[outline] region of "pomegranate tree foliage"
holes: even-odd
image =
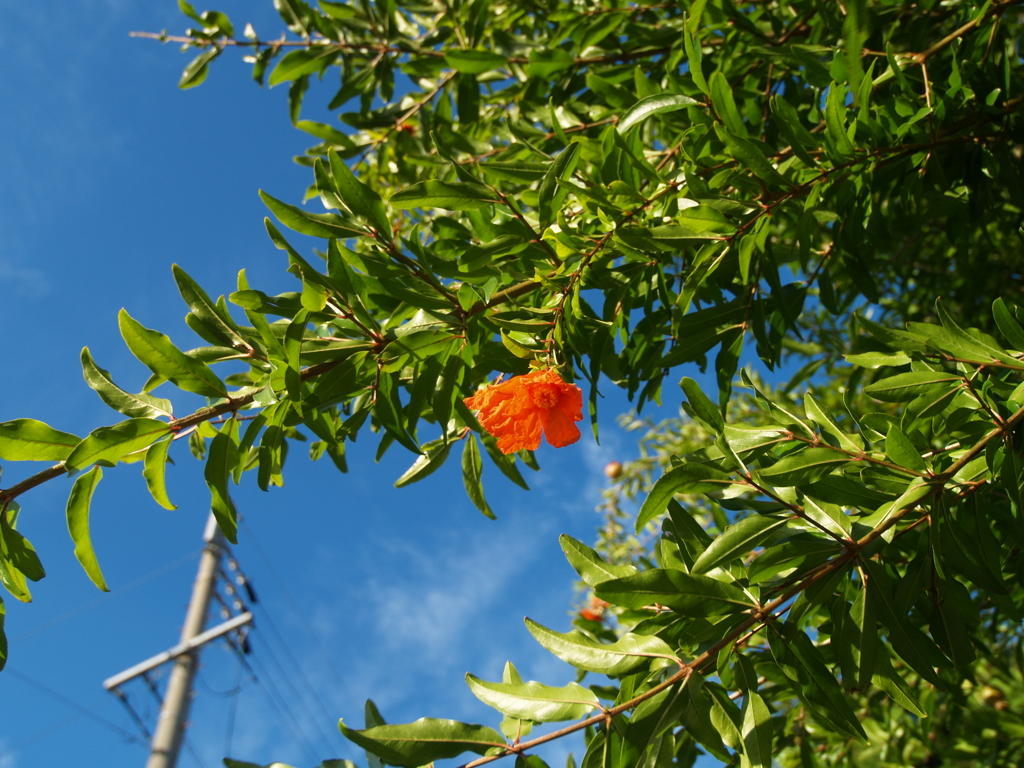
[[[310,453],[345,470],[346,443],[368,429],[379,435],[378,456],[397,443],[412,455],[399,486],[421,480],[458,451],[469,497],[491,515],[480,479],[486,463],[525,487],[521,466],[538,468],[529,452],[504,457],[462,401],[494,376],[550,366],[583,388],[595,430],[600,390],[619,385],[637,402],[684,403],[685,419],[661,432],[656,449],[622,480],[640,506],[615,508],[599,552],[564,537],[566,557],[607,608],[606,622],[581,618],[569,634],[528,622],[540,645],[580,670],[576,682],[524,683],[510,663],[501,681],[466,678],[472,693],[499,712],[493,727],[430,719],[390,726],[370,704],[365,729],[341,728],[376,764],[415,767],[454,757],[474,766],[509,756],[523,768],[544,768],[532,746],[576,730],[587,734],[581,768],[683,768],[702,751],[738,766],[1008,764],[1021,760],[1021,548],[1024,543],[1024,312],[1015,302],[1021,287],[1021,16],[1016,2],[699,0],[652,4],[571,0],[360,0],[353,2],[274,0],[289,33],[268,37],[180,1],[195,26],[180,39],[197,53],[180,85],[199,85],[214,59],[242,48],[259,83],[288,86],[291,119],[318,142],[297,160],[311,170],[310,206],[265,195],[268,234],[297,280],[295,291],[271,297],[239,275],[237,290],[216,300],[177,266],[173,275],[189,310],[186,323],[208,345],[185,351],[123,312],[118,321],[127,346],[153,373],[142,394],[125,393],[84,349],[85,380],[123,419],[81,438],[27,418],[0,424],[0,460],[54,462],[0,492],[0,580],[20,600],[44,572],[18,521],[18,498],[51,478],[76,475],[66,512],[77,558],[99,587],[104,581],[88,538],[89,502],[105,469],[137,461],[157,503],[171,508],[163,473],[173,442],[184,438],[204,465],[214,511],[227,538],[236,537],[229,487],[250,471],[261,489],[280,484],[288,447],[308,436]],[[330,105],[342,122],[330,126],[301,118],[303,97],[312,76],[341,84]],[[776,373],[773,388],[737,368],[745,350]],[[184,416],[173,410],[176,389],[209,397],[208,407]],[[715,371],[718,393],[704,392],[691,378],[695,365]],[[566,721],[568,727],[530,741],[533,724]],[[290,230],[320,239],[310,252],[289,244]]]

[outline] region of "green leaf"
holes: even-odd
[[[615,128],[620,134],[624,134],[632,127],[640,123],[653,115],[677,111],[690,106],[702,106],[701,102],[689,97],[672,93],[665,93],[645,97],[641,99],[626,111]]]
[[[927,717],[928,713],[922,708],[911,688],[893,667],[887,648],[883,645],[878,655],[874,673],[871,678],[871,682],[886,693],[893,701],[909,712],[919,717]]]
[[[367,219],[381,237],[391,241],[391,228],[382,199],[374,190],[359,180],[334,150],[329,150],[328,154],[332,175],[342,200],[352,213]]]
[[[229,316],[225,318],[216,304],[199,284],[194,281],[178,264],[172,264],[172,272],[180,293],[193,314],[215,333],[217,340],[210,342],[247,350],[251,346],[237,331]],[[129,415],[146,415],[144,414],[125,414]]]
[[[571,565],[585,582],[592,587],[608,580],[636,574],[637,570],[633,565],[615,565],[607,562],[593,549],[566,534],[562,534],[559,539],[563,552]]]
[[[309,213],[300,208],[287,204],[260,190],[260,197],[277,219],[285,226],[302,234],[326,239],[337,238],[344,239],[369,235],[368,231],[361,225],[349,217],[333,213],[319,214]]]
[[[224,424],[210,443],[204,474],[206,481],[211,492],[211,509],[221,531],[230,543],[237,544],[237,513],[228,491],[228,477],[238,459],[237,451],[238,429],[238,421],[232,417]]]
[[[920,395],[942,389],[959,386],[961,379],[959,375],[948,373],[929,371],[915,371],[893,375],[864,387],[864,391],[876,399],[885,402],[908,402]]]
[[[754,606],[753,601],[739,588],[705,576],[688,574],[672,569],[649,569],[635,575],[603,582],[595,587],[595,592],[601,599],[627,608],[638,609],[655,604],[667,606],[683,615],[703,618],[746,610]]]
[[[705,573],[736,558],[745,555],[757,547],[775,530],[786,523],[786,519],[777,519],[760,515],[752,515],[726,528],[695,561],[691,570],[692,574]]]
[[[491,509],[485,498],[482,483],[482,462],[475,434],[469,434],[466,439],[462,457],[462,470],[464,483],[467,493],[474,504],[486,517],[496,520],[496,516]]]
[[[459,72],[472,75],[479,74],[508,65],[508,59],[504,56],[489,51],[479,50],[452,50],[445,54],[445,63]]]
[[[844,355],[845,359],[853,365],[868,368],[891,367],[898,367],[911,363],[911,358],[903,353],[877,352],[869,352],[860,354],[852,354]]]
[[[830,87],[826,99],[825,118],[827,135],[832,141],[839,155],[840,160],[850,159],[854,154],[854,147],[846,134],[846,110],[845,103],[846,89],[843,85],[833,82]]]
[[[189,356],[177,349],[165,335],[144,327],[132,318],[122,308],[118,317],[121,334],[133,355],[156,374],[172,382],[184,390],[209,397],[217,398],[228,397],[227,388],[205,363]]]
[[[81,362],[86,383],[95,391],[105,403],[115,410],[129,417],[172,417],[172,408],[170,401],[143,393],[137,394],[129,394],[113,383],[108,372],[97,366],[91,356],[88,347],[84,347],[81,353]]]
[[[392,195],[389,201],[392,206],[401,209],[424,208],[436,207],[451,210],[465,210],[481,208],[501,201],[493,191],[482,185],[465,183],[455,183],[436,180],[427,180],[413,185]]]
[[[755,674],[752,679],[743,680],[744,692],[744,703],[742,711],[742,723],[740,729],[744,753],[754,768],[772,768],[773,727],[770,713],[763,699],[756,693],[757,685]]]
[[[757,145],[745,138],[735,135],[716,122],[715,130],[720,139],[724,143],[729,154],[752,172],[759,178],[769,184],[792,188],[793,184],[780,174],[769,162]]]
[[[532,681],[526,683],[512,684],[487,682],[467,673],[466,680],[472,693],[483,702],[509,717],[541,723],[580,719],[593,710],[600,708],[600,702],[592,691],[575,683],[559,688]]]
[[[61,461],[66,459],[81,439],[74,435],[56,430],[44,423],[33,419],[17,419],[11,421],[0,423],[0,460],[17,461]]]
[[[574,57],[567,51],[558,48],[546,50],[536,49],[531,50],[529,56],[529,63],[526,67],[526,74],[531,77],[546,80],[561,72],[574,66],[575,62]]]
[[[747,129],[737,108],[729,81],[721,70],[716,70],[712,75],[709,81],[712,101],[715,109],[728,131],[735,136],[744,139],[748,137]]]
[[[200,85],[206,79],[208,72],[208,66],[223,50],[217,46],[213,46],[197,56],[185,67],[178,84],[179,88],[186,89]]]
[[[528,630],[541,646],[560,659],[580,669],[612,676],[622,675],[655,658],[676,660],[676,656],[666,642],[656,636],[640,635],[627,633],[613,643],[603,643],[576,630],[563,634],[547,628],[526,617],[525,622]]]
[[[1000,331],[1009,344],[1016,350],[1024,351],[1024,329],[1013,315],[1001,297],[993,301],[993,316]]]
[[[5,514],[0,514],[0,544],[4,557],[8,561],[29,580],[38,581],[45,577],[45,571],[33,545],[19,532],[12,525],[9,511]]]
[[[268,83],[272,87],[281,83],[295,80],[305,75],[321,72],[328,66],[333,58],[338,55],[338,50],[330,45],[319,45],[292,51],[282,57],[269,76]]]
[[[178,507],[171,503],[167,495],[165,480],[165,472],[169,447],[174,440],[169,436],[152,445],[146,453],[143,472],[148,488],[154,500],[165,509],[173,510]]]
[[[722,434],[725,429],[725,422],[719,409],[702,391],[697,383],[689,377],[685,377],[681,380],[680,385],[687,399],[688,411],[690,415],[697,419],[710,431],[716,434]]]
[[[404,487],[425,478],[442,466],[447,458],[450,448],[450,444],[442,441],[422,445],[425,454],[418,456],[412,465],[395,481],[394,486],[398,488]]]
[[[907,621],[906,617],[899,615],[894,606],[884,566],[871,560],[861,560],[869,575],[868,586],[878,611],[878,616],[888,629],[887,635],[892,647],[900,657],[924,679],[936,686],[942,685],[933,667],[948,667],[949,663],[935,644],[922,630]]]
[[[859,453],[863,451],[863,446],[856,442],[842,430],[831,415],[823,408],[819,404],[809,391],[804,398],[804,406],[807,417],[816,423],[825,433],[834,437],[841,448]]]
[[[811,167],[818,165],[808,151],[818,151],[818,143],[804,125],[795,109],[783,96],[775,95],[770,98],[770,106],[773,114],[795,153],[804,163]]]
[[[109,591],[103,577],[92,545],[89,528],[89,519],[91,499],[96,486],[102,478],[102,469],[96,466],[79,477],[75,482],[68,500],[66,510],[68,529],[75,547],[73,552],[92,582],[103,591]]]
[[[541,230],[545,229],[555,220],[555,212],[559,209],[567,194],[565,189],[560,187],[558,182],[568,180],[574,171],[579,160],[579,143],[574,142],[568,145],[553,162],[541,181],[538,191],[538,207],[539,221]]]
[[[350,729],[340,720],[339,727],[344,736],[359,746],[378,757],[386,764],[406,768],[417,768],[437,760],[453,758],[467,752],[482,754],[495,747],[503,748],[507,745],[500,733],[488,727],[449,720],[423,718],[412,723],[396,725],[382,725],[361,730]]]
[[[102,462],[116,463],[129,454],[147,447],[160,438],[171,432],[171,428],[167,422],[145,418],[137,418],[124,421],[109,427],[102,427],[95,430],[78,444],[65,460],[65,465],[70,475],[88,466]]]
[[[736,483],[731,476],[706,464],[688,463],[671,469],[657,480],[642,505],[636,521],[636,531],[640,531],[653,519],[665,511],[670,500],[677,494],[693,494],[719,491]]]
[[[893,423],[888,430],[885,442],[885,454],[898,466],[918,472],[924,472],[928,471],[928,465],[923,459],[920,452],[903,432]]]
[[[784,457],[771,466],[760,471],[760,476],[776,487],[800,486],[812,483],[851,461],[851,457],[836,449],[820,447],[813,447],[794,452]]]

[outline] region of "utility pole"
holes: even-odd
[[[197,647],[178,656],[171,674],[153,739],[147,768],[174,768],[182,744],[186,720],[191,700],[192,686],[201,648]],[[199,567],[181,636],[181,643],[185,644],[203,632],[211,598],[216,581],[223,551],[223,538],[212,513],[208,518],[204,539],[206,546],[201,556]]]
[[[246,611],[204,632],[209,607],[219,578],[221,561],[225,551],[225,542],[212,513],[208,519],[204,535],[205,547],[200,558],[200,562],[179,644],[105,681],[103,686],[127,702],[119,688],[125,682],[141,675],[152,685],[147,675],[149,671],[171,660],[175,662],[162,703],[155,733],[152,739],[147,768],[174,768],[181,748],[192,695],[192,687],[201,648],[205,643],[241,628],[252,621],[252,613]]]

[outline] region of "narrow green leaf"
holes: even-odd
[[[431,718],[423,718],[412,723],[396,725],[382,725],[361,730],[350,729],[340,720],[339,727],[344,736],[359,746],[378,757],[386,764],[406,768],[417,768],[437,760],[453,758],[467,752],[482,754],[495,747],[505,748],[506,742],[499,732],[484,726]]]
[[[1024,351],[1024,329],[1013,315],[1001,297],[993,301],[993,316],[1002,335],[1013,348],[1019,351]]]
[[[956,374],[930,371],[914,371],[894,375],[872,383],[864,388],[864,392],[883,402],[907,402],[923,394],[938,390],[958,387],[961,380],[960,376]]]
[[[775,486],[779,487],[800,486],[814,482],[851,461],[849,456],[836,449],[820,447],[812,447],[789,454],[770,467],[760,471],[760,476]]]
[[[338,51],[335,47],[328,45],[323,45],[291,51],[282,57],[269,76],[268,82],[271,87],[286,82],[295,80],[305,75],[321,72],[328,66],[333,58],[338,55]]]
[[[568,145],[555,159],[541,181],[538,191],[538,211],[541,231],[545,229],[555,220],[555,212],[560,206],[560,202],[566,197],[567,191],[559,185],[558,181],[567,181],[575,170],[579,159],[579,144],[575,142]]]
[[[74,546],[75,555],[92,582],[103,591],[109,591],[103,577],[92,545],[89,527],[89,519],[91,499],[96,486],[102,478],[102,469],[96,466],[79,477],[75,482],[67,503],[66,514],[68,527]]]
[[[690,573],[697,574],[705,573],[736,558],[745,555],[757,547],[775,530],[786,523],[786,519],[777,519],[755,514],[727,527],[694,562]]]
[[[893,423],[888,430],[885,442],[885,453],[896,465],[918,472],[924,472],[928,471],[928,466],[922,457],[920,452],[905,434]]]
[[[820,405],[809,391],[804,398],[804,406],[807,417],[819,425],[822,431],[834,437],[842,448],[850,451],[861,452],[864,448],[843,431],[828,412]]]
[[[747,129],[737,108],[729,82],[721,70],[716,70],[709,80],[712,102],[719,117],[726,128],[737,137],[744,139],[748,137]]]
[[[180,293],[192,312],[201,320],[213,329],[218,337],[217,343],[225,346],[249,348],[248,342],[239,335],[230,319],[223,317],[221,311],[202,287],[194,280],[178,264],[172,264],[172,272]],[[145,415],[143,414],[125,414],[129,415]]]
[[[404,487],[427,477],[443,465],[449,453],[450,444],[442,441],[434,441],[433,445],[429,443],[422,446],[424,453],[416,458],[413,464],[394,483],[396,488]]]
[[[188,356],[175,347],[166,335],[143,327],[122,308],[118,317],[121,334],[133,355],[156,374],[172,382],[182,389],[209,397],[217,398],[228,397],[227,388],[204,362]]]
[[[459,72],[472,75],[481,74],[507,65],[509,59],[499,54],[482,50],[451,50],[445,54],[445,63]]]
[[[382,199],[374,190],[359,180],[334,150],[328,150],[328,157],[333,177],[344,204],[355,214],[366,218],[381,236],[387,240],[391,241],[391,228]]]
[[[171,503],[167,494],[165,480],[165,473],[169,448],[173,440],[169,435],[167,438],[159,441],[150,447],[145,456],[143,474],[150,492],[154,500],[165,509],[173,510],[178,507]]]
[[[846,134],[846,110],[845,101],[846,89],[843,85],[833,82],[830,87],[826,100],[825,118],[827,135],[831,139],[839,154],[839,159],[845,160],[851,158],[854,154],[854,147]]]
[[[871,681],[876,686],[883,691],[896,703],[904,709],[919,717],[927,717],[927,713],[921,706],[911,688],[893,667],[888,650],[883,646],[880,651]]]
[[[224,424],[210,443],[204,472],[204,476],[211,492],[211,509],[221,531],[230,543],[237,544],[237,514],[235,506],[229,495],[228,484],[229,475],[239,458],[237,454],[238,420],[231,418]]]
[[[608,563],[593,549],[566,534],[562,534],[559,539],[563,552],[571,565],[588,585],[593,587],[605,581],[635,574],[637,570],[633,565],[616,565]]]
[[[259,194],[262,200],[278,220],[287,227],[302,234],[328,239],[335,238],[345,239],[369,235],[368,231],[356,221],[346,216],[331,213],[319,214],[310,213],[300,208],[285,203],[261,190]]]
[[[87,346],[81,351],[81,362],[86,383],[97,393],[104,402],[115,410],[129,417],[172,417],[172,407],[169,400],[154,397],[145,393],[129,394],[113,383],[108,372],[96,365]]]
[[[769,184],[786,187],[793,187],[792,183],[780,174],[771,164],[757,145],[745,138],[735,135],[716,122],[715,129],[730,155],[745,166],[759,178]]]
[[[949,667],[949,662],[935,644],[924,632],[898,614],[894,607],[884,566],[871,560],[863,560],[863,566],[869,573],[868,588],[876,599],[878,616],[888,629],[887,635],[895,652],[924,679],[936,686],[942,685],[933,667]]]
[[[462,468],[464,484],[471,501],[485,516],[493,519],[497,519],[485,498],[482,483],[482,462],[475,434],[469,434],[466,439],[462,459]]]
[[[642,505],[636,521],[636,531],[640,531],[653,519],[664,512],[670,500],[677,494],[688,494],[707,493],[721,490],[736,483],[730,475],[704,464],[688,463],[671,469],[657,480]]]
[[[722,434],[725,429],[725,422],[719,409],[702,391],[697,383],[689,377],[684,377],[680,383],[693,416],[699,420],[712,432],[716,434]]]
[[[217,46],[212,47],[195,57],[185,68],[179,80],[178,86],[182,89],[188,89],[199,85],[206,79],[208,72],[208,66],[223,50]]]
[[[167,422],[145,418],[137,418],[124,421],[109,427],[102,427],[95,430],[78,444],[65,460],[67,471],[72,474],[93,464],[104,462],[114,464],[132,452],[145,448],[172,431]]]
[[[33,419],[16,419],[16,420],[0,423],[0,460],[17,461],[62,461],[68,457],[81,440],[77,436],[56,430],[44,423]]]
[[[615,676],[625,674],[653,658],[664,658],[673,660],[677,658],[668,644],[657,636],[639,635],[627,633],[613,643],[604,643],[575,630],[568,633],[558,633],[526,618],[525,622],[528,630],[541,646],[560,659],[580,669]]]
[[[701,106],[700,102],[692,98],[680,94],[668,93],[663,93],[642,98],[627,111],[618,122],[616,129],[620,134],[624,134],[632,127],[640,123],[653,115],[677,111],[690,106]]]
[[[742,680],[736,681],[744,687],[744,702],[742,710],[742,722],[740,730],[742,739],[743,751],[753,768],[772,768],[772,758],[773,729],[771,719],[771,714],[763,700],[757,693],[757,679],[749,663],[738,665],[742,673]]]
[[[483,185],[464,183],[455,183],[436,180],[427,180],[413,185],[392,195],[389,201],[392,206],[400,209],[427,208],[435,207],[451,210],[466,210],[479,208],[501,202],[495,193]]]
[[[593,710],[601,707],[596,695],[589,689],[572,682],[562,688],[545,685],[534,681],[512,684],[487,682],[467,673],[466,680],[472,693],[483,702],[509,717],[541,723],[580,719]]]
[[[797,156],[810,167],[815,167],[817,163],[808,151],[817,151],[819,147],[812,134],[807,130],[794,107],[783,97],[779,95],[771,96],[770,103],[771,110],[779,125]]]
[[[603,582],[595,587],[597,596],[615,605],[636,609],[655,604],[664,605],[683,615],[703,618],[746,610],[754,606],[753,601],[739,588],[702,575],[690,575],[674,569],[649,569],[635,575]]]

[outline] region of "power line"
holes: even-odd
[[[115,723],[102,717],[91,710],[77,703],[19,671],[8,666],[4,673],[11,675],[71,708],[115,731],[128,741],[139,743],[144,746],[148,746],[147,742],[119,726]]]
[[[276,625],[270,613],[262,604],[258,604],[258,608],[261,612],[261,616],[265,619],[285,655],[297,672],[306,689],[311,695],[324,716],[325,722],[331,722],[333,717],[313,686],[299,663],[292,653],[288,644],[283,638]],[[328,737],[327,742],[332,742]]]
[[[76,616],[93,608],[117,595],[123,594],[134,589],[151,580],[165,574],[198,557],[202,550],[196,550],[181,558],[164,566],[121,587],[116,588],[111,591],[48,621],[15,637],[11,638],[10,642],[15,643],[27,639],[50,629]]]
[[[279,716],[280,720],[291,734],[293,739],[306,753],[307,757],[312,757],[313,763],[317,762],[317,758],[308,740],[304,734],[300,735],[293,726],[293,718],[279,692],[267,674],[268,687],[256,673],[246,659],[236,650],[239,654],[238,659],[244,666]],[[253,657],[254,661],[265,671],[260,662]],[[272,687],[277,698],[270,693]],[[277,703],[280,698],[281,704]]]
[[[305,698],[298,691],[294,685],[288,672],[276,657],[273,649],[265,637],[261,637],[269,659],[285,682],[293,697],[301,707],[305,714],[307,722],[311,722],[326,746],[329,754],[334,748],[329,737],[324,732],[317,717],[313,715],[306,703]]]
[[[332,659],[320,641],[318,634],[314,632],[308,621],[304,612],[298,609],[297,603],[289,591],[285,583],[276,572],[271,561],[244,520],[240,520],[240,524],[246,534],[252,542],[261,559],[287,601],[292,612],[302,625],[306,632],[317,648],[327,667],[333,674],[339,683],[342,691],[352,705],[358,709],[359,705],[345,681],[344,677],[334,664]]]

